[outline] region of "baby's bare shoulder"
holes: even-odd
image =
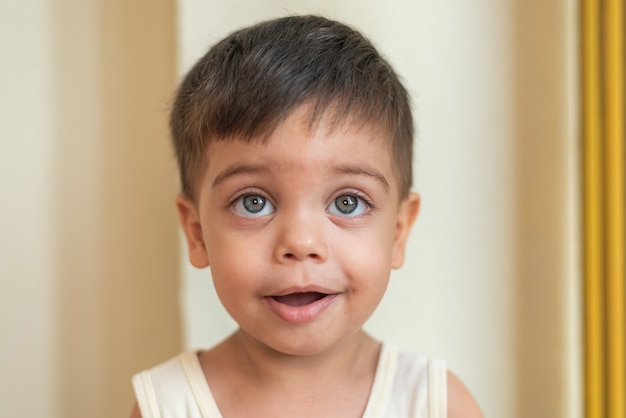
[[[130,417],[131,418],[142,418],[142,416],[137,404],[138,403],[135,403],[131,412]]]
[[[468,390],[458,377],[451,372],[448,372],[447,378],[448,394],[448,417],[451,418],[485,418],[484,417],[476,401]]]

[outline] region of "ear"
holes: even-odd
[[[410,193],[409,196],[402,201],[398,209],[394,242],[392,250],[391,266],[394,270],[399,268],[403,265],[405,258],[405,249],[409,234],[419,212],[420,204],[420,196],[416,193]]]
[[[178,195],[176,199],[176,204],[181,225],[185,235],[188,247],[190,263],[197,268],[209,267],[209,261],[197,206],[191,199],[183,195]]]

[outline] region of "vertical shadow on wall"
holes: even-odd
[[[516,205],[517,267],[517,304],[518,394],[517,417],[552,418],[565,416],[567,349],[567,238],[568,217],[567,114],[566,5],[564,1],[545,2],[541,0],[514,1],[514,54],[516,61],[513,65],[516,102],[516,179],[517,199]]]
[[[59,417],[101,417],[128,416],[133,401],[130,374],[175,354],[181,346],[179,305],[178,239],[174,210],[175,178],[174,163],[167,137],[167,107],[175,81],[174,32],[174,2],[170,0],[129,2],[123,0],[91,2],[67,0],[57,12],[59,59],[57,79],[59,103],[58,150],[59,174],[58,233],[58,324]]]

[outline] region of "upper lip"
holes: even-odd
[[[317,285],[308,285],[306,286],[292,286],[267,295],[269,297],[277,297],[284,296],[296,293],[311,293],[332,294],[336,294],[341,292],[321,286]]]

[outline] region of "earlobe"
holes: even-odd
[[[178,195],[176,199],[176,204],[180,221],[187,243],[189,254],[190,263],[197,268],[209,267],[209,261],[197,206],[191,199],[183,195]]]
[[[420,196],[416,193],[410,193],[408,197],[402,201],[398,210],[398,211],[394,241],[392,252],[391,266],[394,270],[399,268],[403,265],[405,258],[405,250],[409,234],[419,212],[420,204]]]

